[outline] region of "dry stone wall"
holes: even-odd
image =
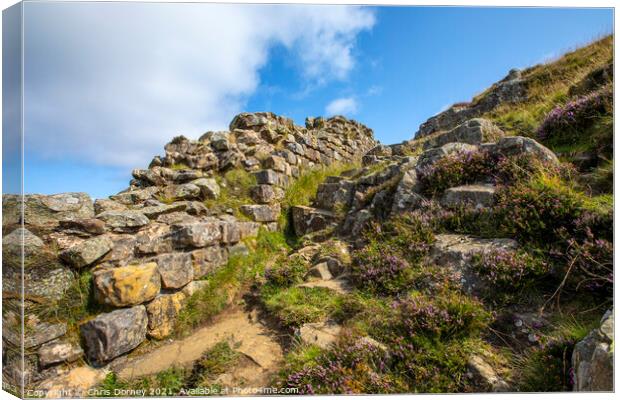
[[[104,365],[135,348],[148,338],[163,339],[172,333],[178,314],[191,294],[200,288],[203,279],[225,265],[230,255],[248,251],[243,240],[256,236],[261,228],[276,229],[285,188],[306,169],[321,165],[358,160],[376,144],[371,129],[342,117],[307,119],[305,127],[295,126],[292,120],[269,113],[243,113],[234,118],[227,132],[208,132],[195,141],[179,136],[165,146],[165,155],[155,157],[148,168],[132,170],[133,177],[127,189],[106,199],[91,200],[86,193],[67,193],[51,195],[3,196],[3,248],[5,263],[3,270],[3,291],[6,296],[14,294],[15,308],[7,307],[3,317],[4,324],[3,345],[12,356],[4,363],[6,376],[19,383],[23,373],[27,382],[45,378],[68,362],[72,362],[84,354],[87,361],[96,366]],[[93,299],[105,311],[79,323],[79,339],[66,337],[67,322],[43,322],[34,310],[39,306],[61,299],[80,273],[91,272]],[[255,175],[257,184],[250,191],[253,202],[241,206],[240,210],[247,218],[242,220],[231,213],[215,211],[205,206],[205,200],[217,201],[222,190],[216,178],[230,169],[242,169]],[[22,266],[20,257],[22,249],[26,252],[23,274],[26,282],[26,342],[29,353],[24,372],[19,359],[20,333],[19,297]],[[24,217],[22,222],[19,210],[23,204]]]

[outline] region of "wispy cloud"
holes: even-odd
[[[344,98],[339,98],[332,101],[326,106],[326,113],[328,116],[339,115],[348,115],[357,113],[358,105],[356,99],[352,97],[346,97]]]
[[[356,37],[361,31],[371,29],[376,20],[370,8],[342,6],[289,6],[158,3],[37,3],[25,4],[25,109],[27,150],[54,159],[73,157],[105,165],[144,166],[154,154],[161,153],[163,144],[175,134],[197,137],[206,130],[226,128],[233,115],[241,111],[246,101],[260,86],[260,70],[269,60],[269,51],[273,46],[281,45],[288,49],[301,80],[313,85],[346,78],[355,65],[353,53]]]

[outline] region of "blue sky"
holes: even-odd
[[[235,114],[242,111],[272,111],[303,123],[305,117],[341,113],[374,128],[376,138],[387,144],[410,139],[423,121],[455,102],[468,100],[505,75],[511,68],[529,66],[551,58],[613,30],[613,12],[609,9],[481,8],[236,6],[190,4],[28,3],[25,9],[25,57],[26,193],[49,193],[84,190],[94,197],[105,197],[127,187],[131,168],[146,167],[153,155],[163,154],[163,145],[179,132],[194,139],[207,130],[224,129]],[[4,191],[12,190],[5,182]]]

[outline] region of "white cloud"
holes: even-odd
[[[276,45],[284,45],[295,60],[301,78],[313,84],[345,78],[354,66],[353,48],[357,34],[374,26],[374,13],[368,8],[344,6],[270,6],[248,5],[147,3],[35,3],[25,3],[25,114],[27,150],[52,158],[75,157],[105,165],[144,166],[152,156],[163,152],[162,146],[176,134],[196,137],[208,129],[225,129],[233,116],[241,111],[249,96],[256,91],[260,83],[259,71],[268,61],[270,49]]]
[[[358,105],[356,99],[352,97],[347,97],[345,98],[339,98],[332,101],[326,106],[326,114],[330,116],[337,115],[348,115],[357,113]]]

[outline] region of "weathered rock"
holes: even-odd
[[[213,221],[193,223],[188,223],[176,224],[172,226],[172,231],[174,242],[177,247],[194,247],[198,248],[212,245],[220,241],[222,236],[220,225],[220,221],[214,220]]]
[[[141,203],[158,195],[160,191],[160,188],[156,186],[152,186],[142,189],[132,190],[128,190],[117,194],[117,195],[110,196],[110,199],[119,203],[130,206],[132,205]]]
[[[476,208],[491,207],[495,202],[495,186],[491,185],[486,185],[476,184],[474,185],[466,185],[450,188],[446,190],[441,200],[441,204],[446,207],[457,207],[469,205]]]
[[[431,261],[440,266],[450,268],[460,280],[464,290],[468,292],[474,292],[480,289],[482,284],[472,268],[470,263],[473,255],[496,250],[513,250],[518,248],[517,242],[511,239],[482,239],[467,235],[449,234],[437,234],[430,253]]]
[[[256,202],[262,204],[267,204],[275,202],[284,199],[284,192],[281,188],[271,185],[261,184],[255,186],[251,188],[250,194],[252,199]]]
[[[423,198],[418,192],[418,183],[416,170],[412,168],[404,173],[403,176],[396,189],[392,205],[392,213],[400,213],[412,210],[422,202]]]
[[[211,178],[203,178],[192,181],[191,183],[197,186],[200,190],[202,198],[207,199],[217,199],[220,194],[220,187],[217,183],[215,179]]]
[[[329,348],[336,340],[341,330],[341,326],[330,322],[323,322],[319,323],[309,323],[302,325],[298,334],[303,343],[315,345],[323,349]]]
[[[347,207],[351,204],[353,192],[355,186],[354,182],[345,179],[333,180],[328,180],[320,185],[319,186],[317,192],[315,204],[317,207],[328,210],[333,210]]]
[[[93,319],[81,325],[80,329],[82,337],[86,346],[86,353],[89,360],[96,365],[101,365],[135,348],[146,339],[148,319],[145,307],[140,305],[134,307],[117,310],[99,315]]]
[[[40,229],[50,230],[56,228],[60,221],[64,221],[85,218],[92,218],[94,215],[94,207],[91,198],[85,193],[63,193],[51,195],[40,195],[36,194],[24,196],[24,217],[26,227],[32,227]]]
[[[72,284],[74,280],[74,276],[70,268],[63,265],[47,261],[41,264],[30,259],[25,259],[26,265],[22,271],[21,264],[14,266],[9,265],[7,258],[3,259],[2,278],[2,289],[5,294],[10,294],[20,299],[22,290],[23,289],[26,298],[32,297],[41,301],[45,299],[56,300],[60,299]],[[23,275],[23,286],[22,283],[22,273]]]
[[[82,268],[92,264],[104,256],[112,249],[114,244],[108,236],[99,236],[86,240],[64,251],[60,254],[61,258],[76,268]]]
[[[495,142],[504,135],[503,131],[492,122],[482,118],[474,118],[459,125],[453,129],[446,132],[442,132],[428,139],[424,144],[424,149],[428,149],[443,146],[444,144],[457,142],[478,145],[487,142]]]
[[[38,351],[39,363],[41,367],[45,368],[57,363],[66,362],[71,362],[75,361],[81,357],[84,351],[77,345],[67,341],[61,340],[56,340],[42,345]]]
[[[473,145],[462,143],[449,143],[440,147],[427,150],[419,156],[416,166],[416,172],[419,174],[426,168],[430,167],[440,160],[448,155],[455,153],[468,152],[476,151],[477,147]]]
[[[557,164],[559,163],[557,156],[550,150],[533,139],[519,136],[512,136],[508,137],[505,137],[499,140],[496,145],[496,150],[506,156],[525,154],[529,154],[534,156],[542,161]]]
[[[92,218],[88,218],[86,219],[79,219],[67,221],[60,221],[59,225],[60,229],[67,233],[75,234],[76,235],[86,237],[93,235],[99,235],[104,234],[106,230],[104,222],[98,219]]]
[[[240,230],[240,235],[241,239],[255,237],[258,235],[261,225],[260,223],[251,221],[239,221],[237,224]]]
[[[239,242],[241,239],[241,230],[238,223],[234,217],[228,220],[224,220],[220,222],[221,234],[221,244],[231,244]]]
[[[185,183],[182,184],[167,186],[163,191],[165,197],[176,200],[187,200],[196,199],[200,198],[201,194],[201,188],[193,183]]]
[[[605,313],[601,321],[600,327],[591,331],[584,339],[575,345],[572,357],[572,363],[574,374],[574,378],[573,391],[614,391],[613,380],[613,371],[614,321],[613,308]]]
[[[130,232],[135,231],[148,224],[149,220],[144,214],[138,211],[130,210],[125,211],[106,211],[97,215],[97,218],[103,220],[112,231],[119,232]]]
[[[296,235],[301,236],[309,233],[318,231],[336,225],[337,217],[333,212],[302,206],[294,206],[292,209],[292,215],[293,225]]]
[[[95,298],[99,303],[112,305],[116,307],[122,307],[139,304],[143,303],[152,299],[159,293],[161,286],[161,279],[156,262],[137,265],[130,265],[123,267],[95,271],[93,274],[95,293]]]
[[[147,183],[143,186],[148,186],[152,185],[161,186],[165,185],[166,183],[165,179],[160,175],[150,169],[134,169],[132,172],[132,176],[136,179],[142,182]]]
[[[161,205],[144,207],[139,210],[140,212],[150,219],[154,219],[162,215],[180,211],[184,211],[186,208],[186,203],[173,203],[171,204],[163,204]]]
[[[40,251],[44,246],[43,241],[38,237],[26,229],[24,228],[18,228],[2,238],[2,251],[6,261],[6,256],[21,258],[23,249],[23,254],[27,257]]]
[[[164,253],[173,252],[173,240],[170,226],[160,223],[152,223],[136,235],[135,234],[136,244],[136,253],[143,255]]]
[[[48,342],[65,335],[67,331],[67,327],[66,323],[56,323],[40,322],[37,317],[31,315],[26,317],[24,322],[25,328],[23,338],[23,346],[27,349],[34,348]],[[21,331],[21,327],[18,320],[10,321],[3,319],[3,338],[15,346],[21,346],[22,340]]]
[[[179,312],[183,306],[186,298],[185,294],[181,292],[177,292],[173,294],[164,294],[160,295],[146,305],[146,310],[148,317],[148,330],[147,332],[149,336],[159,340],[168,336],[173,332],[177,317]]]
[[[308,276],[313,278],[317,278],[323,280],[329,280],[333,278],[332,273],[331,273],[327,262],[322,262],[315,265],[307,271]]]
[[[266,169],[270,169],[275,171],[284,173],[290,169],[284,158],[277,156],[273,155],[264,160],[264,166]]]
[[[241,206],[240,211],[254,221],[259,222],[270,222],[277,221],[280,214],[280,205],[276,204],[270,205],[265,204],[261,205],[245,205]]]
[[[120,211],[127,210],[127,206],[113,200],[107,199],[96,199],[94,203],[94,211],[97,215],[103,212],[108,211]]]
[[[103,264],[117,266],[123,263],[127,263],[133,260],[136,246],[136,236],[129,234],[113,234],[109,236],[113,244],[111,250],[101,259],[99,265]]]
[[[168,289],[174,289],[181,288],[194,279],[194,272],[192,264],[192,258],[190,253],[171,253],[167,254],[161,254],[151,260],[157,263],[157,268],[161,277],[162,283],[162,287]]]
[[[194,279],[198,279],[204,277],[204,276],[213,272],[218,268],[226,263],[227,259],[226,253],[220,246],[211,246],[196,250],[195,250],[190,253],[191,257]]]
[[[472,355],[467,362],[468,369],[475,379],[481,383],[484,389],[489,389],[495,392],[503,392],[511,390],[509,386],[504,380],[500,378],[492,367],[483,359],[477,355]]]

